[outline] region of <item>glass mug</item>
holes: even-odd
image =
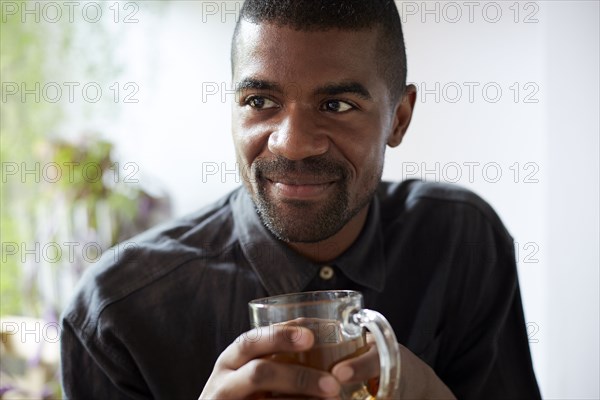
[[[301,365],[330,372],[334,365],[343,360],[355,357],[366,352],[365,327],[373,334],[379,355],[380,366],[379,387],[376,395],[377,399],[399,398],[400,366],[400,356],[395,335],[387,320],[378,312],[363,308],[363,297],[361,292],[342,290],[339,291],[319,291],[298,293],[255,299],[249,303],[250,319],[252,328],[275,325],[290,327],[289,336],[291,341],[297,334],[293,327],[300,326],[310,329],[315,337],[315,343],[309,351],[294,353],[278,353],[268,357],[274,361]],[[373,399],[364,383],[342,384],[341,399]],[[278,397],[285,397],[278,394],[271,394]]]

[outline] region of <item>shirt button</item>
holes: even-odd
[[[321,279],[326,280],[327,280],[331,279],[334,275],[334,271],[332,267],[328,266],[323,266],[320,271],[319,275]]]

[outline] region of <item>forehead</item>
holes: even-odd
[[[234,62],[234,82],[250,77],[307,84],[314,82],[349,80],[374,83],[378,80],[376,58],[377,29],[368,29],[356,31],[334,29],[318,31],[299,31],[288,27],[265,23],[257,24],[242,20],[236,43],[236,58]]]

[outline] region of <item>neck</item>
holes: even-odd
[[[348,249],[356,240],[365,224],[368,213],[369,205],[367,205],[345,225],[342,229],[332,236],[322,241],[314,243],[288,243],[288,246],[304,257],[316,263],[325,263],[333,260],[338,257]]]

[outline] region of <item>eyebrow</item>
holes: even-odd
[[[372,100],[372,97],[369,91],[361,84],[357,82],[344,82],[340,83],[333,83],[327,84],[316,89],[314,93],[317,95],[321,95],[334,96],[342,94],[354,94],[365,100]],[[245,90],[261,90],[279,92],[283,91],[282,87],[277,83],[265,80],[253,78],[245,78],[236,84],[236,93],[239,93]]]
[[[281,92],[282,90],[281,86],[276,83],[264,80],[252,78],[245,78],[236,84],[236,93],[239,93],[245,90],[250,90],[252,89],[257,90],[261,90],[274,91]]]
[[[369,91],[361,84],[357,82],[344,82],[342,83],[334,83],[323,86],[319,88],[315,91],[315,94],[323,95],[334,96],[342,94],[354,94],[360,97],[365,100],[371,100],[372,97]]]

